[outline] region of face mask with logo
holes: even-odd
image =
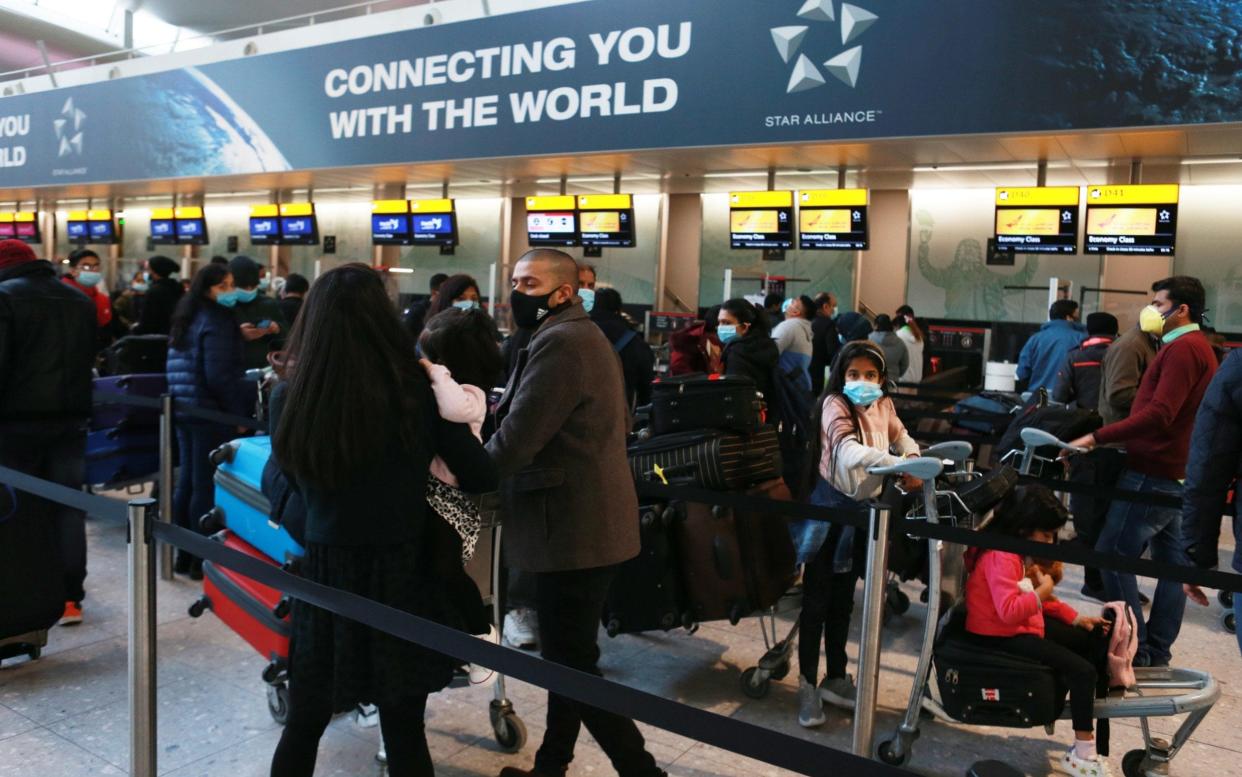
[[[102,281],[102,276],[100,272],[95,271],[81,270],[78,275],[77,280],[80,285],[87,287],[93,287],[98,285]]]
[[[561,308],[554,309],[549,306],[550,298],[554,292],[542,295],[528,295],[513,289],[510,299],[511,309],[515,324],[520,327],[528,329],[536,328],[549,316],[559,312]]]
[[[736,325],[728,324],[720,324],[717,328],[717,336],[724,345],[737,339],[739,336]]]
[[[866,381],[847,381],[844,387],[844,395],[854,404],[861,407],[866,407],[872,404],[883,396],[883,391],[879,385]]]
[[[583,308],[588,313],[592,312],[595,301],[595,290],[586,288],[580,288],[577,295],[582,299]]]
[[[254,301],[258,294],[258,290],[256,289],[245,290],[241,289],[234,290],[237,303],[248,303]]]
[[[232,290],[230,291],[218,293],[215,299],[216,302],[226,308],[232,308],[237,304],[239,297],[239,290]]]
[[[1141,310],[1139,316],[1139,323],[1141,331],[1156,337],[1160,337],[1163,333],[1166,316],[1159,311],[1154,305],[1148,305]]]
[[[452,303],[452,307],[467,312],[472,310],[479,309],[480,305],[477,300],[460,300]]]

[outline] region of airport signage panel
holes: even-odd
[[[1086,234],[1083,251],[1090,253],[1138,254],[1172,256],[1175,252],[1179,191],[1178,184],[1163,185],[1125,185],[1093,186],[1087,188]]]
[[[793,246],[793,191],[764,191],[760,192],[735,192],[730,194],[730,247],[736,249],[787,249]]]
[[[1079,186],[1064,187],[1002,187],[996,189],[995,231],[994,238],[997,249],[1020,253],[1052,253],[1073,254],[1077,252],[1078,218],[1080,195]]]
[[[803,250],[866,250],[868,246],[868,223],[867,219],[868,189],[839,189],[835,190],[811,190],[798,192],[799,218],[799,248]]]

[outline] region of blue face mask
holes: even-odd
[[[477,300],[460,300],[452,303],[452,307],[456,308],[463,311],[469,311],[479,309],[480,305]]]
[[[260,280],[257,289],[259,291],[267,291],[270,287],[270,278],[265,277]]]
[[[77,280],[80,285],[87,287],[93,287],[99,284],[103,278],[100,272],[84,270],[79,272]]]
[[[219,304],[227,308],[232,308],[237,304],[239,296],[239,290],[231,290],[233,291],[223,292],[218,294],[215,301]]]
[[[736,325],[722,324],[717,326],[717,335],[723,345],[735,340],[739,337]]]
[[[142,274],[144,283],[150,283],[151,279],[151,273],[148,271],[144,271]]]
[[[257,289],[244,290],[242,289],[235,289],[236,301],[238,303],[248,303],[253,301],[257,297],[258,291]]]
[[[592,312],[595,301],[595,290],[586,288],[580,288],[577,295],[582,299],[583,308],[588,313]]]
[[[147,292],[149,287],[147,283],[139,282],[135,282],[131,284],[132,288],[135,292],[142,293]]]
[[[847,381],[844,387],[844,395],[854,404],[861,407],[866,407],[872,404],[883,396],[883,390],[879,385],[866,381]]]

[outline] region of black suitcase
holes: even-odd
[[[129,429],[158,429],[160,411],[153,407],[144,407],[115,403],[101,403],[94,406],[90,426],[91,432],[118,427]],[[159,398],[168,391],[166,376],[162,374],[129,374],[95,379],[93,387],[95,391],[110,394],[122,394],[154,398]]]
[[[1011,451],[1017,450],[1021,454],[1025,446],[1020,437],[1022,429],[1030,427],[1045,431],[1066,442],[1096,431],[1104,424],[1096,410],[1055,406],[1027,406],[1005,429],[993,452],[997,462]],[[1035,455],[1053,460],[1061,452],[1054,446],[1044,446],[1036,449]],[[1018,460],[1012,459],[1008,462],[1017,467]],[[1032,471],[1032,475],[1040,475],[1040,471]]]
[[[781,478],[782,462],[778,437],[774,428],[765,426],[749,436],[718,430],[702,430],[657,436],[632,444],[628,451],[630,466],[636,480],[661,480],[657,467],[669,484],[691,485],[717,490],[742,490],[760,482]]]
[[[699,429],[722,429],[745,433],[752,433],[764,423],[764,401],[750,377],[697,374],[660,379],[652,383],[651,431],[654,436]]]
[[[153,480],[160,469],[160,445],[158,431],[143,429],[130,431],[122,427],[90,432],[87,436],[84,479],[86,485],[110,485],[135,481],[146,478]]]
[[[672,538],[675,524],[684,519],[684,503],[642,505],[639,510],[641,549],[638,556],[620,565],[607,599],[602,621],[610,638],[621,634],[654,631],[668,631],[678,627],[691,625],[675,547]]]
[[[101,374],[107,375],[152,374],[165,372],[168,346],[168,336],[163,334],[132,335],[121,338],[102,352]]]
[[[51,503],[26,493],[4,490],[4,496],[0,498],[0,662],[19,655],[27,655],[32,659],[37,659],[47,640],[47,632],[61,617],[65,604],[60,547]]]

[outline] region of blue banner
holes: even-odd
[[[1242,9],[1224,0],[1179,3],[1175,13],[1158,0],[1046,0],[1038,4],[967,0],[920,2],[893,0],[597,0],[0,99],[0,187],[208,176],[333,167],[610,151],[1204,123],[1242,120],[1242,72],[1235,66]]]

